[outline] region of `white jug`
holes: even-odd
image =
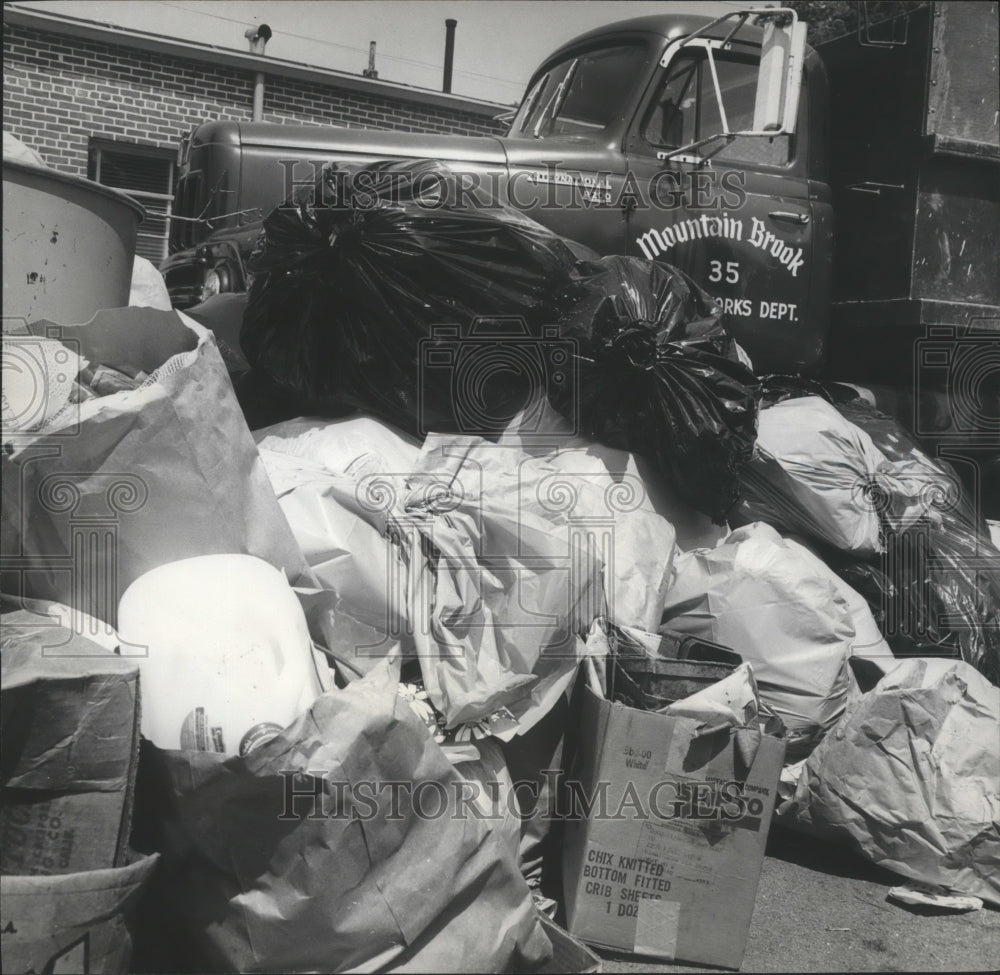
[[[161,748],[221,752],[228,755],[245,754],[287,727],[323,691],[303,610],[282,572],[260,559],[248,555],[222,554],[185,559],[157,567],[132,583],[121,598],[118,615],[121,654],[136,661],[141,673],[141,729],[144,736]]]

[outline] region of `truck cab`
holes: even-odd
[[[826,85],[824,67],[809,53],[793,132],[768,137],[745,135],[699,145],[715,133],[752,130],[758,94],[762,32],[748,25],[733,35],[725,22],[684,44],[707,23],[697,18],[648,17],[587,33],[554,53],[534,74],[504,144],[517,200],[532,202],[531,216],[560,233],[605,253],[627,254],[668,263],[687,272],[721,302],[728,325],[760,371],[812,372],[821,364],[829,314],[831,253],[830,196],[825,179],[823,134]],[[545,114],[560,84],[569,85],[561,101]]]
[[[760,371],[816,372],[823,360],[830,307],[831,208],[824,164],[826,81],[822,63],[801,44],[798,55],[804,62],[803,95],[793,92],[792,119],[772,126],[774,134],[744,135],[761,115],[762,51],[768,52],[767,28],[753,25],[754,16],[712,18],[665,15],[628,20],[589,32],[558,48],[533,74],[506,136],[469,138],[269,124],[211,123],[194,131],[183,150],[171,255],[162,267],[173,302],[182,308],[219,291],[246,289],[244,262],[265,213],[315,178],[323,163],[365,164],[381,159],[433,158],[444,163],[472,188],[480,205],[511,205],[557,232],[603,254],[631,254],[679,266],[721,301],[730,327]],[[803,71],[786,61],[770,86],[785,95],[789,78]]]

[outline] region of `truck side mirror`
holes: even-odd
[[[791,7],[749,8],[730,12],[710,22],[688,36],[677,39],[668,45],[660,61],[662,67],[668,68],[681,50],[703,50],[709,84],[703,84],[702,109],[706,98],[714,99],[714,113],[710,106],[711,123],[699,123],[699,129],[717,129],[709,132],[700,131],[696,141],[657,153],[658,159],[665,160],[688,154],[695,149],[699,161],[705,161],[739,137],[774,137],[794,133],[796,125],[799,97],[802,84],[806,41],[806,26]],[[732,39],[751,18],[763,26],[761,53],[753,96],[753,114],[751,120],[748,103],[746,112],[728,112],[714,54],[728,50]],[[722,40],[705,36],[714,28],[731,19],[739,21]],[[712,151],[704,151],[714,144]]]
[[[752,128],[755,132],[791,133],[795,129],[802,79],[806,37],[806,24],[796,19],[786,20],[769,19],[764,29]]]

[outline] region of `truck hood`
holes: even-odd
[[[519,168],[558,165],[564,168],[595,169],[616,171],[624,167],[622,152],[612,143],[608,144],[586,136],[575,136],[539,139],[520,136],[500,140],[506,153],[508,164],[512,171]]]
[[[287,152],[301,151],[321,155],[335,153],[353,154],[383,158],[424,158],[506,166],[507,158],[499,138],[491,136],[472,136],[425,134],[332,127],[281,125],[271,123],[241,124],[241,135],[244,146],[272,147]]]

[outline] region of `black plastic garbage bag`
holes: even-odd
[[[859,395],[856,389],[848,385],[829,381],[825,382],[795,375],[771,373],[761,376],[759,380],[760,384],[759,397],[762,409],[788,399],[799,398],[807,396],[817,396],[834,405],[856,399]]]
[[[939,656],[966,660],[994,683],[1000,683],[1000,556],[973,535],[957,530],[943,530],[926,522],[887,536],[885,554],[860,560],[850,554],[824,548],[821,553],[829,566],[867,601],[878,628],[896,656]]]
[[[739,359],[735,343],[720,324],[721,308],[681,271],[637,258],[608,257],[582,267],[586,277],[582,296],[560,323],[560,336],[575,343],[579,368],[566,390],[577,394],[572,400],[557,389],[551,399],[581,433],[606,444],[650,457],[682,499],[720,523],[739,498],[739,474],[751,455],[756,434],[755,377]]]
[[[295,398],[302,411],[342,412],[344,405],[374,412],[410,432],[453,431],[482,434],[501,431],[518,408],[547,382],[551,372],[539,343],[543,326],[552,322],[574,274],[577,254],[562,238],[514,210],[460,205],[453,175],[439,163],[383,162],[360,170],[329,170],[307,200],[286,203],[269,214],[249,266],[253,278],[240,343],[252,367]]]

